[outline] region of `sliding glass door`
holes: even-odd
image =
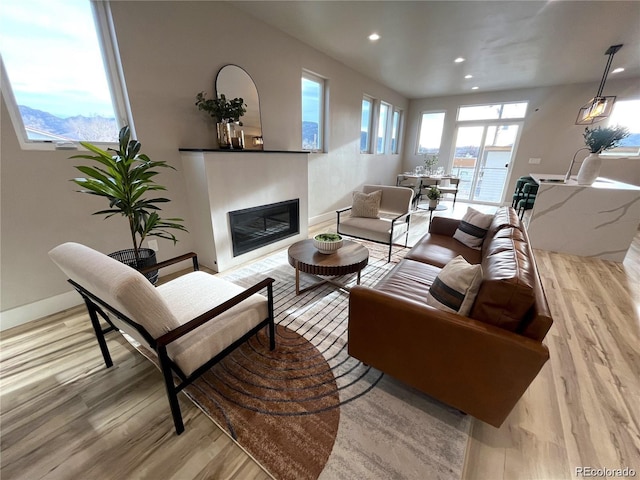
[[[509,123],[499,123],[495,122],[471,125],[459,125],[456,134],[452,173],[460,177],[458,199],[465,199],[471,201],[491,203],[501,203],[504,189],[521,125],[521,122]]]

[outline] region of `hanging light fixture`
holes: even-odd
[[[602,94],[605,84],[615,53],[621,49],[623,44],[610,46],[604,54],[609,55],[601,82],[600,83],[596,96],[586,104],[580,108],[575,124],[580,125],[589,125],[602,120],[610,115],[616,96],[602,96]]]

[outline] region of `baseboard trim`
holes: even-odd
[[[59,295],[18,307],[6,311],[0,312],[0,331],[2,331],[37,320],[43,317],[54,314],[66,309],[82,304],[82,297],[74,290]]]
[[[308,219],[308,223],[310,226],[315,225],[336,219],[336,215],[335,211],[331,211],[333,212],[328,212]]]

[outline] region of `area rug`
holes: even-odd
[[[245,287],[265,277],[274,277],[274,307],[277,325],[276,350],[269,352],[267,334],[263,330],[185,390],[186,395],[278,480],[327,479],[460,479],[471,419],[349,356],[347,352],[348,293],[328,284],[296,296],[294,269],[288,264],[286,250],[222,276]],[[387,248],[373,243],[362,242],[370,249],[370,264],[362,271],[362,285],[373,285],[393,267],[406,250],[396,249],[392,262],[386,262]],[[301,273],[301,288],[314,282],[313,278]],[[355,276],[338,279],[350,285],[355,283]]]

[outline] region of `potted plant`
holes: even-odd
[[[596,180],[599,175],[602,161],[600,157],[600,153],[606,150],[617,147],[623,139],[629,135],[629,131],[626,127],[617,126],[613,127],[599,127],[592,129],[586,126],[583,136],[586,145],[591,153],[583,162],[579,170],[577,178],[577,183],[581,185],[590,185]]]
[[[343,246],[343,240],[342,236],[336,233],[321,233],[313,236],[313,243],[315,247],[320,253],[325,254],[329,254],[333,253],[339,249]]]
[[[431,174],[433,173],[433,168],[438,162],[438,155],[434,154],[429,155],[425,153],[425,158],[424,162],[426,173]]]
[[[220,94],[219,98],[207,99],[204,91],[197,94],[195,105],[199,108],[198,109],[207,113],[217,121],[217,134],[219,147],[226,149],[231,148],[232,143],[231,138],[232,138],[231,125],[236,122],[240,123],[240,119],[246,112],[245,104],[243,98],[235,98],[229,101],[224,94]]]
[[[436,187],[438,186],[433,185],[428,190],[426,195],[429,200],[429,209],[435,209],[441,196],[441,191]]]
[[[163,161],[152,161],[147,155],[140,153],[141,145],[137,140],[130,139],[130,128],[126,126],[119,131],[119,150],[110,149],[106,151],[88,142],[79,143],[93,154],[75,155],[69,158],[81,158],[95,161],[99,165],[91,166],[74,167],[87,176],[71,180],[84,189],[79,192],[106,197],[109,202],[109,209],[97,211],[93,215],[106,215],[106,219],[118,214],[124,216],[128,221],[133,249],[116,252],[110,255],[137,269],[155,264],[155,251],[142,248],[142,241],[151,236],[172,240],[174,244],[178,241],[171,230],[188,231],[181,223],[184,219],[178,218],[162,219],[157,212],[162,209],[157,204],[170,202],[166,197],[148,198],[144,195],[152,191],[167,190],[164,186],[155,183],[154,178],[158,173],[157,168],[174,168]],[[154,284],[157,279],[157,271],[148,273],[147,276]]]

